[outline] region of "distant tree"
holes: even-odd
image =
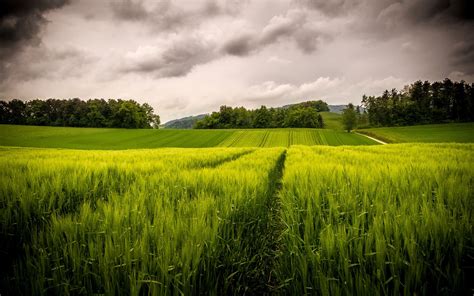
[[[474,100],[472,94],[471,86],[463,81],[453,83],[450,79],[446,78],[444,81],[431,83],[427,81],[417,81],[400,91],[393,89],[389,92],[387,89],[382,95],[377,97],[373,96],[368,97],[364,95],[362,99],[362,104],[366,109],[368,113],[367,117],[371,126],[395,126],[419,124],[436,123],[451,121],[461,122],[462,121],[474,121]]]
[[[268,108],[264,106],[254,110],[248,110],[243,107],[234,108],[227,106],[221,106],[219,111],[206,116],[195,123],[194,128],[202,129],[231,128],[272,128],[295,127],[301,127],[322,128],[324,124],[323,119],[318,112],[319,109],[327,110],[327,103],[320,101],[311,101],[293,105],[285,108]]]
[[[356,112],[352,103],[349,103],[346,109],[344,109],[342,114],[342,118],[344,129],[350,132],[356,127],[357,123],[357,116]]]
[[[8,123],[13,124],[25,124],[26,122],[26,105],[23,101],[15,99],[8,102],[8,110],[9,108],[8,115]]]
[[[322,128],[322,118],[315,109],[311,108],[296,108],[298,109],[293,109],[289,111],[285,122],[285,126],[288,127],[311,128]]]
[[[69,100],[59,100],[55,99],[41,100],[37,99],[24,102],[19,100],[13,100],[8,102],[0,101],[0,123],[40,125],[83,127],[116,127],[139,128],[149,128],[153,126],[158,126],[160,122],[159,116],[154,114],[152,107],[146,103],[142,105],[132,100],[110,100],[96,99],[85,101],[76,98]]]
[[[253,124],[253,127],[258,128],[266,128],[270,127],[271,123],[272,120],[270,111],[264,106],[261,106],[260,108],[255,111],[255,116]]]

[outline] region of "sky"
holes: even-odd
[[[149,103],[161,117],[162,122],[181,117],[215,111],[222,105],[256,108],[262,105],[277,106],[309,100],[323,99],[330,104],[360,103],[362,95],[379,95],[384,89],[401,88],[417,80],[440,80],[447,78],[474,83],[474,1],[466,0],[173,0],[2,0],[0,7],[0,99],[19,99],[76,98],[133,99],[141,103]]]

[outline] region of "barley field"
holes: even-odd
[[[382,146],[343,146],[339,147],[299,146],[269,148],[145,149],[113,151],[0,147],[0,247],[1,271],[0,294],[5,295],[88,295],[92,294],[171,295],[300,295],[307,294],[338,295],[467,294],[473,286],[467,280],[472,273],[474,251],[473,232],[474,144],[400,144]]]

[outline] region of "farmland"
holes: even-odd
[[[468,143],[474,142],[474,123],[451,123],[449,124],[439,124],[423,125],[399,127],[391,127],[375,128],[358,130],[358,132],[368,135],[389,143],[404,143],[417,142],[438,143],[445,142]]]
[[[292,145],[327,145],[331,146],[350,145],[375,145],[377,143],[361,135],[347,133],[342,131],[319,129],[276,129],[272,130],[240,130],[236,131],[230,136],[220,143],[219,146],[224,147],[288,147]]]
[[[89,128],[49,127],[4,125],[0,125],[0,145],[7,146],[54,148],[83,149],[93,150],[98,149],[116,150],[123,149],[158,148],[166,147],[187,148],[214,147],[218,146],[253,147],[274,147],[281,146],[285,147],[296,144],[307,145],[364,145],[377,143],[361,135],[345,133],[341,130],[319,129],[271,129],[227,130],[186,130],[164,129],[157,130],[149,129],[123,129]]]
[[[207,293],[213,295],[236,294],[359,294],[451,294],[467,292],[470,288],[466,280],[473,254],[473,144],[400,144],[381,146],[306,147],[298,146],[269,148],[143,149],[119,151],[42,149],[34,148],[0,148],[0,200],[2,280],[0,290],[13,294],[147,294],[170,295]]]

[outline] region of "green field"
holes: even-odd
[[[237,130],[218,145],[224,147],[288,147],[292,145],[327,145],[331,146],[350,145],[372,145],[377,144],[375,141],[360,135],[345,132],[337,130],[315,129],[268,129],[264,130]]]
[[[339,130],[343,130],[342,119],[342,115],[337,113],[331,112],[320,112],[320,113],[323,118],[324,124],[324,128],[329,129]]]
[[[451,124],[442,124],[424,125],[400,127],[389,127],[365,129],[358,130],[358,132],[368,135],[389,143],[403,143],[416,142],[439,143],[444,142],[467,143],[474,143],[474,123],[453,123]]]
[[[75,294],[187,295],[194,294],[218,295],[267,294],[301,295],[306,294],[337,295],[397,295],[468,294],[473,285],[467,280],[473,257],[474,193],[473,144],[400,144],[380,146],[366,146],[265,148],[147,149],[111,151],[22,148],[0,148],[1,293],[14,295]]]
[[[49,127],[4,125],[0,125],[0,145],[7,146],[80,149],[105,149],[109,150],[172,147],[192,148],[226,146],[272,147],[281,146],[285,147],[296,144],[307,145],[364,145],[377,143],[363,136],[345,133],[339,130],[317,129],[272,129],[250,130],[187,130],[165,129],[156,130],[150,129],[120,129]]]

